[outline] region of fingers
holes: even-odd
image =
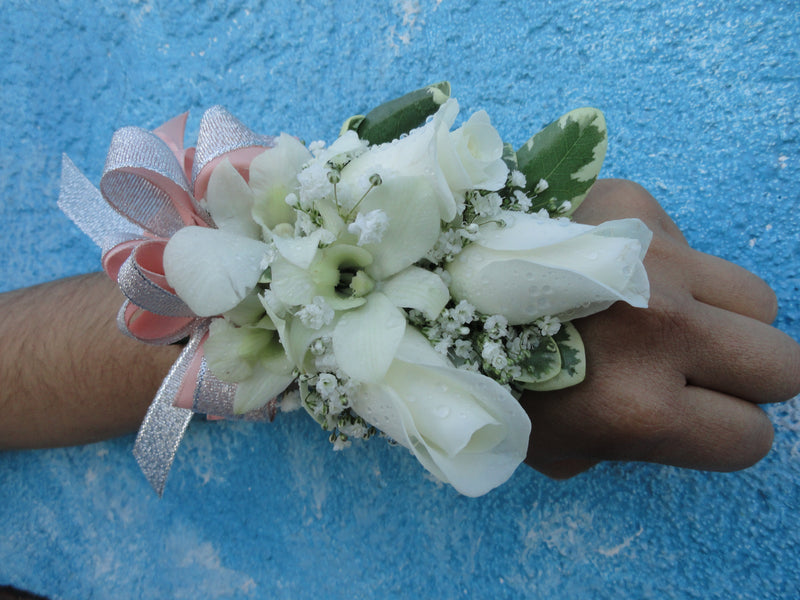
[[[702,303],[695,303],[691,314],[683,316],[687,321],[680,341],[685,347],[676,365],[690,384],[714,390],[756,403],[785,401],[800,393],[800,346],[786,334],[758,320]]]
[[[631,446],[627,451],[615,448],[617,457],[659,463],[680,467],[712,471],[732,471],[747,468],[761,460],[770,450],[774,434],[770,420],[762,410],[753,404],[738,398],[696,386],[687,386],[670,408],[671,416],[669,422],[661,421],[661,435],[655,434],[652,430],[646,439],[633,438]],[[606,458],[614,458],[612,451]]]
[[[601,399],[605,405],[605,416],[594,421],[591,408],[587,411],[588,419],[578,431],[559,421],[546,424],[548,408],[541,415],[537,426],[536,409],[532,415],[534,426],[526,463],[548,476],[557,479],[566,479],[587,470],[601,460],[654,462],[679,467],[711,471],[734,471],[752,466],[769,452],[773,438],[772,425],[763,411],[756,405],[728,395],[695,386],[684,386],[679,393],[644,392],[638,397],[631,396]],[[653,402],[653,396],[659,396],[659,402]]]
[[[609,179],[596,181],[586,199],[573,216],[576,221],[596,225],[605,221],[633,217],[641,219],[654,233],[654,238],[645,263],[648,267],[653,264],[662,269],[670,264],[676,271],[676,276],[686,280],[692,294],[700,301],[768,323],[773,321],[777,313],[777,301],[774,293],[765,282],[745,269],[720,258],[692,250],[679,229],[653,197],[640,185],[630,181]]]
[[[691,279],[689,284],[692,294],[698,301],[749,317],[768,324],[773,322],[777,314],[777,299],[775,293],[761,278],[741,267],[718,257],[687,249],[690,254],[691,267],[687,274]]]

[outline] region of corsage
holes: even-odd
[[[185,341],[184,349],[162,385],[139,431],[133,454],[159,495],[191,415],[272,420],[277,412],[302,408],[326,430],[335,450],[376,435],[407,448],[428,471],[463,494],[479,497],[507,480],[526,456],[532,425],[519,400],[523,393],[563,388],[582,382],[587,361],[580,335],[569,321],[601,311],[619,300],[645,308],[650,288],[642,262],[652,234],[639,220],[629,219],[588,226],[569,220],[598,175],[607,146],[605,121],[600,111],[584,107],[560,117],[516,150],[504,143],[484,111],[476,112],[454,130],[459,108],[446,82],[420,89],[346,121],[334,143],[304,142],[290,135],[257,135],[220,106],[204,114],[195,148],[183,147],[185,113],[153,131],[128,126],[114,133],[98,191],[65,155],[59,207],[101,247],[103,268],[127,296],[117,319],[121,331],[151,345]]]

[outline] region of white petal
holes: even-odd
[[[214,316],[229,310],[239,304],[256,285],[262,273],[262,261],[268,247],[262,242],[216,229],[192,226],[183,228],[174,234],[164,250],[164,268],[168,283],[174,288],[176,292],[198,316]]]
[[[334,330],[333,339],[333,349],[340,368],[350,377],[359,381],[378,381],[384,376],[390,365],[406,328],[406,319],[402,312],[382,293],[371,293],[363,306],[346,312],[340,318]]]
[[[317,294],[316,287],[308,271],[297,266],[282,257],[277,257],[270,266],[272,277],[270,288],[281,302],[288,306],[304,305],[310,303]]]
[[[380,243],[363,245],[373,255],[373,264],[368,267],[367,271],[370,276],[377,280],[385,279],[411,265],[424,256],[435,244],[440,233],[440,218],[437,198],[435,192],[426,179],[422,178],[401,177],[392,179],[373,189],[362,202],[359,212],[367,213],[373,210],[383,210],[388,218],[388,227]]]
[[[203,344],[203,352],[209,367],[216,377],[227,382],[237,382],[245,380],[252,375],[253,369],[246,361],[242,360],[239,354],[239,348],[248,332],[229,323],[224,319],[214,319],[211,323],[209,329],[209,336]]]
[[[495,223],[489,223],[480,227],[479,233],[476,241],[479,245],[495,250],[507,250],[511,251],[532,249],[558,243],[578,236],[593,229],[592,226],[572,222],[567,219],[560,219],[542,218],[535,215],[513,211],[501,211],[498,218],[504,222],[506,226],[499,226]]]
[[[323,229],[319,229],[304,237],[290,237],[274,236],[273,241],[277,249],[284,258],[291,263],[303,269],[307,269],[316,255],[322,237],[329,234]]]
[[[298,187],[297,175],[303,165],[312,158],[311,154],[300,141],[282,132],[277,141],[275,147],[256,157],[251,163],[249,184],[255,195],[253,214],[255,219],[270,230],[280,223],[286,222],[290,223],[294,222],[294,210],[284,201],[289,192],[295,192]]]
[[[440,277],[432,272],[415,266],[411,266],[381,284],[381,290],[398,307],[417,309],[423,312],[427,319],[436,319],[450,299],[450,292]]]
[[[531,426],[528,417],[517,401],[502,386],[482,375],[448,367],[429,367],[395,361],[387,375],[385,384],[363,384],[352,396],[353,409],[367,421],[413,452],[424,467],[465,495],[480,496],[506,481],[526,456]],[[446,452],[437,440],[424,434],[422,429],[430,429],[430,423],[422,426],[415,419],[411,404],[429,402],[432,406],[420,409],[419,418],[445,422],[445,437],[457,442],[454,447],[469,437],[459,453]],[[429,384],[414,392],[406,383],[423,380]],[[461,419],[472,423],[459,433],[457,425]],[[437,404],[438,394],[453,396],[445,403]],[[446,412],[438,408],[448,409],[450,413],[442,417]],[[460,399],[464,399],[464,406],[459,405]]]
[[[651,237],[649,230],[636,219],[606,223],[549,245],[522,250],[493,250],[474,244],[466,248],[448,267],[452,278],[450,288],[454,298],[467,300],[485,314],[503,314],[511,324],[529,323],[538,318],[549,315],[568,320],[590,315],[605,309],[616,301],[623,300],[636,307],[646,307],[649,297],[649,285],[642,261]],[[513,229],[508,246],[523,241],[522,233]],[[543,229],[543,237],[558,239],[558,225],[549,232]],[[502,244],[498,236],[495,246]]]
[[[252,376],[248,379],[238,384],[234,400],[233,410],[235,414],[242,414],[260,408],[287,388],[294,380],[291,367],[287,359],[285,363],[288,369],[277,363],[260,368],[256,368]]]
[[[434,349],[430,342],[414,327],[408,326],[405,331],[404,336],[396,352],[396,359],[415,364],[448,367],[453,366],[448,359]]]
[[[256,157],[250,165],[250,185],[254,190],[265,191],[278,184],[294,189],[297,185],[296,176],[306,162],[307,163],[313,157],[306,147],[296,138],[282,132],[276,142],[275,147]]]
[[[284,342],[284,346],[293,364],[302,370],[306,369],[305,361],[308,349],[315,340],[324,336],[331,336],[335,326],[335,321],[332,323],[319,329],[313,329],[304,325],[298,318],[293,318],[287,322],[285,331]]]
[[[261,227],[253,221],[251,214],[253,203],[253,192],[229,160],[225,159],[214,169],[210,177],[206,194],[207,208],[218,228],[227,232],[255,239],[260,239]]]
[[[504,439],[486,451],[487,441],[490,445],[498,431],[483,427],[475,432],[468,446],[455,456],[447,456],[432,443],[426,446],[431,461],[446,474],[447,481],[461,493],[470,496],[480,496],[507,481],[526,456],[531,428],[531,423],[525,412],[513,396],[495,381],[480,374],[458,369],[449,370],[431,367],[443,377],[452,377],[447,385],[469,391],[474,399],[478,401],[484,409],[505,426]]]

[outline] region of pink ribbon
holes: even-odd
[[[219,380],[208,370],[202,350],[210,320],[198,318],[175,293],[167,281],[163,267],[163,252],[170,237],[181,228],[190,225],[214,227],[213,219],[195,199],[203,197],[212,171],[220,161],[227,159],[249,181],[249,165],[254,157],[274,145],[274,137],[257,135],[220,106],[207,110],[202,119],[196,148],[184,148],[183,142],[187,113],[177,116],[151,132],[135,127],[124,127],[113,135],[98,191],[65,154],[62,163],[62,179],[58,204],[62,211],[101,248],[103,269],[120,287],[126,298],[116,319],[122,332],[138,340],[152,344],[169,344],[188,338],[188,343],[162,384],[140,428],[134,448],[134,455],[151,485],[161,495],[175,454],[193,413],[200,412],[232,419],[236,386]],[[274,418],[276,403],[275,399],[265,407],[240,417],[261,420]]]

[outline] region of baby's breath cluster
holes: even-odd
[[[430,320],[418,311],[409,311],[409,321],[425,335],[436,351],[449,359],[457,367],[482,373],[515,391],[521,391],[512,384],[528,375],[535,375],[536,363],[534,355],[536,349],[559,331],[561,324],[557,318],[545,317],[525,326],[511,326],[502,315],[483,315],[467,302],[463,300],[446,308],[436,319]]]
[[[491,192],[480,190],[469,190],[465,195],[463,217],[464,223],[480,223],[497,219],[502,210],[530,212],[537,197],[549,188],[548,182],[541,178],[534,187],[532,191],[526,192],[527,181],[524,174],[518,170],[510,170],[505,188],[496,192]],[[556,214],[566,212],[570,207],[568,202],[560,206]]]
[[[349,397],[358,384],[337,370],[330,346],[331,342],[329,338],[323,337],[316,340],[311,347],[311,351],[315,358],[315,365],[318,370],[314,373],[302,376],[299,381],[301,402],[306,411],[313,416],[323,429],[330,432],[329,438],[335,451],[349,447],[352,439],[369,439],[378,431],[350,409]]]

